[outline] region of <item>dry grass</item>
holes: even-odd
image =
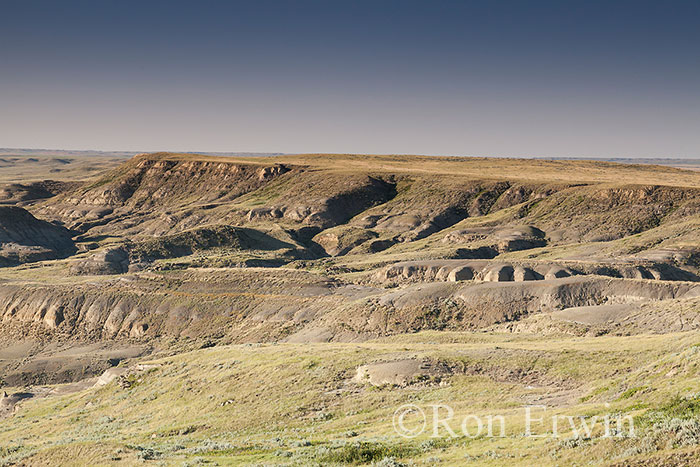
[[[267,165],[274,163],[308,166],[318,170],[330,170],[342,172],[376,172],[424,175],[452,175],[469,179],[516,180],[541,183],[594,183],[660,185],[690,187],[700,187],[700,174],[696,171],[663,166],[643,164],[626,164],[598,161],[566,161],[530,159],[468,157],[449,157],[402,155],[307,154],[278,156],[274,157],[223,157],[168,153],[157,153],[156,157],[171,160],[198,160],[216,162],[244,162],[257,165]]]
[[[17,156],[5,155],[0,157],[0,183],[17,183],[47,180],[78,181],[89,180],[99,176],[106,171],[118,166],[125,161],[127,157],[97,156],[82,156],[60,157],[38,155],[34,156],[23,155]]]
[[[469,461],[476,465],[560,465],[584,462],[599,465],[619,459],[637,444],[636,440],[595,439],[565,442],[572,434],[567,430],[560,439],[523,437],[523,406],[540,403],[549,405],[548,414],[601,414],[619,411],[641,416],[649,411],[648,407],[663,407],[677,395],[692,397],[698,368],[697,333],[662,336],[604,337],[587,339],[522,337],[463,333],[430,332],[356,344],[266,345],[216,347],[153,360],[155,368],[133,377],[133,387],[122,390],[116,383],[63,397],[25,402],[20,413],[0,429],[0,444],[15,451],[5,454],[4,460],[25,458],[28,463],[69,461],[77,455],[91,463],[129,465],[152,458],[167,466],[200,459],[224,465],[271,463],[302,465],[372,462],[390,456],[424,465],[440,460],[452,466]],[[412,439],[401,438],[392,430],[392,412],[407,402],[423,406],[435,403],[450,403],[458,417],[470,414],[502,414],[508,423],[506,437],[450,438],[445,431],[438,440],[425,435]],[[484,370],[454,374],[447,385],[420,384],[409,388],[374,388],[349,382],[357,366],[368,362],[391,360],[408,356],[426,357]],[[671,368],[678,370],[673,377],[666,376]]]

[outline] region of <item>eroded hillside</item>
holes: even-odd
[[[94,175],[59,181],[18,178],[0,189],[0,384],[9,390],[0,397],[0,419],[32,406],[29,418],[14,417],[0,439],[13,441],[19,431],[29,433],[25,443],[0,451],[1,462],[89,455],[96,462],[125,463],[160,458],[166,463],[201,456],[232,463],[287,458],[292,465],[364,463],[403,457],[484,463],[510,456],[508,443],[520,443],[516,432],[487,459],[482,441],[473,449],[449,442],[438,445],[399,442],[386,431],[378,405],[468,394],[486,405],[492,391],[502,394],[497,406],[511,411],[515,404],[544,402],[560,410],[607,410],[612,400],[617,410],[638,410],[646,404],[696,404],[697,397],[685,391],[682,402],[667,401],[697,378],[692,341],[700,330],[700,173],[664,167],[593,162],[392,156],[314,155],[238,158],[159,153],[141,155]],[[269,397],[252,408],[241,429],[259,440],[219,446],[203,436],[223,437],[230,406],[248,403],[260,394],[258,384],[273,392],[276,406],[299,433],[324,433],[324,440],[297,446],[285,435],[258,425],[271,420]],[[674,417],[655,425],[641,415],[647,439],[597,444],[596,463],[636,457],[664,462],[687,453],[665,453],[663,443],[691,439],[673,429]],[[592,459],[582,440],[528,446],[524,464]],[[146,431],[134,432],[135,419],[175,400],[187,401],[181,415],[152,419]],[[92,421],[77,423],[72,439],[37,436],[36,427],[58,433],[66,420],[77,420],[86,412]],[[358,441],[323,441],[341,429]],[[376,419],[359,421],[349,405],[360,407]],[[215,415],[200,423],[193,406]],[[57,417],[39,421],[45,406]],[[211,362],[212,356],[244,360]],[[105,416],[117,403],[119,414]],[[170,439],[183,443],[177,450]]]
[[[8,215],[26,231],[3,240],[4,250],[32,252],[43,247],[42,254],[14,254],[5,265],[24,264],[3,270],[0,290],[2,334],[15,338],[28,333],[43,341],[182,338],[224,339],[229,342],[279,340],[358,340],[420,329],[478,329],[523,319],[527,316],[580,307],[624,306],[627,311],[650,302],[681,303],[700,295],[698,280],[700,201],[700,174],[678,169],[584,161],[537,161],[399,156],[310,155],[269,158],[222,158],[161,153],[137,156],[98,177],[79,184],[66,184],[37,198],[21,197],[25,209]],[[606,329],[595,332],[623,332],[614,318]],[[664,332],[667,327],[658,323],[646,331]]]

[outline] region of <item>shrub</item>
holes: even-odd
[[[323,456],[322,461],[346,464],[355,464],[376,462],[381,461],[386,458],[401,458],[417,453],[416,449],[411,447],[396,445],[395,446],[378,443],[366,442],[365,441],[347,444],[337,449],[332,450]]]

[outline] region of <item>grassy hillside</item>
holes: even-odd
[[[356,344],[225,346],[188,352],[145,362],[130,374],[105,385],[62,396],[27,401],[18,415],[0,431],[1,461],[20,461],[35,465],[48,462],[70,465],[75,459],[108,465],[131,465],[142,462],[160,465],[192,465],[197,463],[263,465],[334,465],[379,462],[392,466],[408,461],[420,466],[442,462],[448,465],[564,465],[654,459],[661,463],[671,451],[698,453],[698,421],[688,424],[700,409],[696,384],[698,373],[698,334],[583,339],[522,337],[461,333],[424,333]],[[423,407],[439,403],[450,405],[456,411],[451,426],[457,433],[465,415],[502,415],[507,423],[504,436],[453,437],[443,428],[437,438],[429,431],[414,438],[404,438],[392,429],[393,412],[407,402]],[[586,416],[622,413],[634,416],[636,438],[603,438],[598,424],[590,438],[574,435],[569,425],[563,425],[558,437],[524,438],[524,407],[547,404],[547,420],[554,415]],[[440,376],[417,378],[402,386],[372,384],[353,381],[358,366],[379,361],[396,361],[407,357],[440,361],[448,370]],[[542,432],[553,433],[549,422],[536,428]],[[473,420],[466,424],[473,434],[478,428]]]
[[[0,191],[6,212],[21,212],[43,228],[45,243],[52,246],[59,231],[72,250],[60,255],[17,255],[17,251],[35,253],[32,235],[8,235],[0,249],[20,259],[0,269],[0,465],[436,465],[689,465],[700,456],[700,400],[697,387],[700,323],[700,172],[665,167],[590,161],[322,154],[263,157],[230,157],[159,153],[139,155],[117,166],[106,164],[89,176],[66,171],[60,182],[13,183]],[[410,438],[396,430],[395,410],[412,403],[426,415],[426,429]],[[544,437],[525,436],[528,406],[546,410]],[[455,411],[447,426],[427,423],[435,405]],[[490,416],[505,425],[503,436],[492,436],[477,427]],[[420,411],[412,410],[399,420],[420,429]],[[557,436],[552,435],[552,416],[558,416]],[[599,420],[623,420],[612,428]]]

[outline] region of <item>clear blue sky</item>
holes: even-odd
[[[16,1],[0,0],[0,147],[129,150],[404,153],[515,156],[700,157],[700,1],[390,1],[130,1]]]

